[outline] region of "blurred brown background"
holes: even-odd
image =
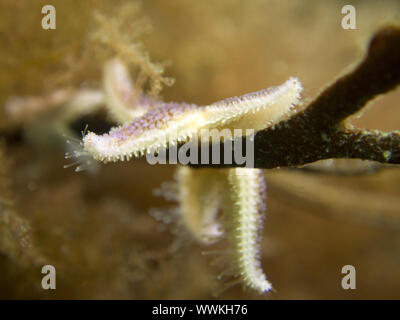
[[[63,170],[64,139],[47,127],[60,115],[46,111],[35,120],[11,121],[2,108],[0,126],[4,142],[0,162],[0,298],[147,299],[208,299],[222,286],[215,278],[221,270],[216,266],[210,266],[211,258],[200,253],[218,246],[206,248],[193,244],[171,253],[169,248],[174,239],[168,229],[160,232],[160,223],[147,213],[152,208],[167,208],[174,205],[152,195],[152,190],[173,177],[173,166],[150,166],[142,159],[121,163],[101,165],[97,173],[75,173],[72,168]],[[165,74],[176,79],[174,86],[162,90],[163,99],[203,104],[279,84],[291,76],[298,76],[304,87],[303,98],[307,102],[325,86],[361,59],[369,38],[380,26],[399,20],[400,6],[398,1],[276,1],[271,0],[233,1],[207,1],[162,0],[142,2],[134,17],[124,17],[128,23],[145,16],[153,27],[140,37],[153,61],[169,61]],[[276,291],[265,297],[272,299],[343,299],[400,298],[400,170],[388,169],[364,176],[342,177],[280,169],[265,171],[268,185],[268,209],[263,244],[263,268]],[[107,55],[98,53],[91,47],[90,36],[96,28],[92,15],[96,10],[113,18],[121,5],[129,5],[134,1],[51,1],[3,0],[0,5],[0,102],[3,106],[10,96],[46,95],[62,87],[100,87],[102,64]],[[359,119],[352,121],[355,126],[389,130],[400,129],[400,91],[396,90],[374,101]],[[46,262],[57,268],[57,290],[46,291],[41,288],[41,268]],[[44,4],[53,4],[57,11],[57,30],[48,31],[41,29],[41,9]],[[357,272],[357,290],[341,289],[341,267],[348,264],[355,265]],[[344,4],[354,4],[357,14],[357,30],[343,30],[341,9]],[[264,298],[235,287],[221,294],[222,299]]]

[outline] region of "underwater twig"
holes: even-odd
[[[342,121],[364,107],[366,103],[378,95],[390,91],[400,84],[400,27],[389,26],[380,30],[375,34],[370,42],[367,54],[363,61],[351,72],[341,77],[326,89],[304,109],[274,127],[269,127],[258,132],[255,137],[255,168],[268,168],[297,166],[323,159],[336,158],[354,158],[378,161],[384,163],[400,164],[400,131],[384,132],[377,130],[353,129]],[[240,164],[227,164],[221,159],[220,164],[198,165],[194,166],[232,167]]]

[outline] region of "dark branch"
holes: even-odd
[[[308,106],[307,111],[311,117],[315,117],[321,125],[333,125],[343,120],[363,108],[365,104],[376,96],[394,89],[400,82],[400,29],[393,27],[387,27],[376,33],[370,42],[367,54],[363,61],[350,73],[340,78],[325,90]]]
[[[296,166],[302,165],[323,159],[336,158],[354,158],[378,161],[384,163],[400,164],[400,131],[387,132],[364,130],[354,130],[345,127],[343,120],[363,108],[366,103],[378,95],[390,91],[400,84],[400,28],[391,26],[383,29],[376,33],[371,40],[366,57],[353,71],[337,80],[325,90],[301,112],[286,121],[281,123],[274,128],[260,131],[255,135],[255,168],[270,168]],[[224,167],[241,166],[235,163],[228,165],[194,165],[198,167],[206,166],[213,167]],[[225,163],[222,156],[220,163]],[[221,143],[221,156],[223,148]]]

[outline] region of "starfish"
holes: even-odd
[[[106,63],[104,81],[108,109],[116,121],[123,122],[121,126],[111,129],[109,133],[100,135],[90,132],[83,138],[83,148],[95,159],[106,163],[126,160],[149,153],[157,153],[162,148],[167,148],[168,144],[176,144],[187,141],[200,134],[202,129],[243,129],[248,128],[259,130],[271,127],[288,118],[297,112],[296,106],[299,102],[302,86],[298,79],[291,78],[280,86],[267,89],[237,97],[227,99],[205,106],[198,106],[194,104],[165,102],[152,99],[135,91],[126,69],[117,59]]]
[[[185,103],[165,102],[151,98],[137,91],[126,67],[122,62],[115,58],[106,63],[104,69],[104,88],[106,104],[110,114],[121,125],[100,136],[89,131],[84,136],[81,143],[82,149],[74,151],[76,157],[89,156],[103,163],[127,160],[147,154],[159,152],[164,148],[180,144],[201,136],[201,130],[206,129],[228,130],[241,129],[252,129],[256,131],[270,128],[287,119],[298,111],[302,87],[299,79],[291,78],[279,86],[223,100],[209,105],[201,106]],[[205,244],[213,243],[223,235],[233,248],[227,251],[231,263],[230,267],[221,275],[235,278],[233,283],[239,282],[261,294],[273,289],[261,267],[261,243],[265,210],[266,186],[262,170],[253,168],[203,169],[194,169],[187,166],[178,166],[176,177],[177,191],[175,197],[179,203],[181,223],[196,241]],[[222,209],[223,216],[218,215]]]

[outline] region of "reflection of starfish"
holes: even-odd
[[[113,128],[108,134],[100,135],[90,132],[85,135],[82,142],[83,150],[75,152],[77,157],[87,153],[98,161],[106,162],[124,160],[151,152],[158,152],[160,148],[167,147],[167,143],[178,144],[199,135],[201,129],[250,129],[259,130],[273,126],[297,112],[295,105],[299,103],[300,93],[302,89],[300,82],[293,77],[280,86],[238,97],[231,98],[206,106],[199,106],[183,103],[167,103],[151,99],[135,90],[125,66],[115,59],[106,64],[104,82],[107,107],[116,120],[123,124],[119,127]],[[179,202],[183,225],[200,242],[209,243],[216,239],[223,231],[234,249],[228,251],[233,265],[224,272],[225,276],[237,277],[238,281],[261,293],[269,291],[271,287],[262,270],[260,259],[260,244],[265,206],[264,198],[266,193],[262,170],[247,168],[219,169],[196,169],[180,166],[177,173],[178,191],[177,197]],[[224,211],[222,229],[217,218],[220,207]]]

